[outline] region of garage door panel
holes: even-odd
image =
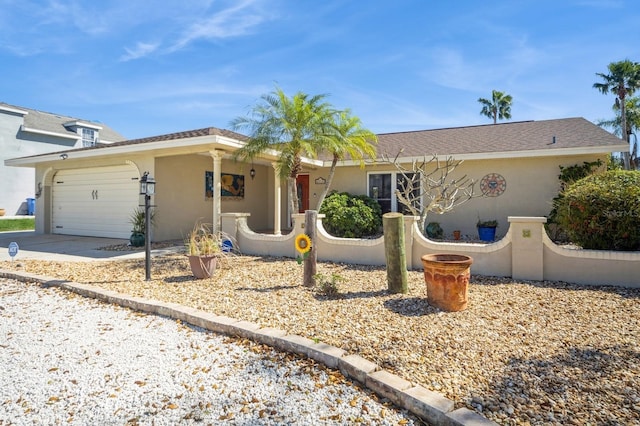
[[[53,204],[52,227],[54,233],[75,235],[98,236],[116,238],[128,238],[131,230],[130,218],[139,203],[138,194],[139,185],[136,167],[127,165],[84,169],[65,170],[58,172],[53,181]]]

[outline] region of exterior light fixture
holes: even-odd
[[[66,160],[68,158],[68,154],[64,153],[60,154],[60,158],[63,160]]]
[[[150,196],[155,193],[155,180],[151,177],[150,177],[148,172],[144,172],[144,173],[140,180],[140,195]]]
[[[145,195],[145,202],[144,206],[145,216],[145,276],[147,281],[151,280],[150,265],[151,256],[150,253],[150,231],[151,227],[150,214],[150,201],[151,197],[155,192],[155,180],[149,176],[149,172],[144,172],[144,173],[140,180],[140,195]]]
[[[251,168],[249,173],[252,180],[254,179],[256,174],[256,170],[254,168],[252,164],[252,168]]]

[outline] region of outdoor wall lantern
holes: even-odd
[[[144,173],[140,180],[140,195],[150,196],[155,193],[155,186],[156,182],[155,182],[154,178],[149,176],[149,172],[144,172]]]
[[[149,176],[149,172],[144,172],[144,173],[140,180],[140,195],[145,195],[145,202],[144,206],[145,216],[145,277],[148,282],[151,278],[150,267],[151,254],[150,256],[150,239],[151,241],[150,232],[151,225],[150,214],[150,201],[151,197],[155,192],[155,180]]]
[[[256,171],[253,165],[253,162],[252,164],[252,168],[251,168],[249,173],[252,180],[254,180],[256,173]]]

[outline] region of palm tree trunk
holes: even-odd
[[[320,211],[323,202],[327,194],[334,176],[338,158],[336,155],[334,155],[329,173],[323,189],[320,194],[316,208],[317,211]]]
[[[287,179],[287,183],[289,195],[289,204],[290,214],[295,214],[299,212],[299,204],[297,195],[297,191],[296,178],[289,176]]]
[[[623,154],[624,170],[630,170],[630,154],[629,150],[630,142],[630,136],[627,131],[626,108],[626,104],[625,106],[626,101],[625,96],[621,96],[620,100],[621,106],[620,110],[621,112],[621,136],[623,140],[627,143],[627,150]]]

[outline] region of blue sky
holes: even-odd
[[[604,96],[592,88],[597,72],[606,72],[608,63],[625,59],[640,61],[640,10],[634,0],[507,0],[503,1],[353,0],[203,0],[173,1],[145,0],[0,0],[0,61],[1,65],[0,102],[107,123],[129,139],[213,126],[226,129],[233,118],[246,114],[262,94],[272,91],[276,84],[289,94],[301,91],[311,94],[329,94],[328,101],[338,108],[349,108],[375,133],[486,124],[491,121],[480,115],[479,97],[490,98],[493,88],[513,95],[512,121],[552,119],[581,116],[591,121],[612,118],[613,95]]]

